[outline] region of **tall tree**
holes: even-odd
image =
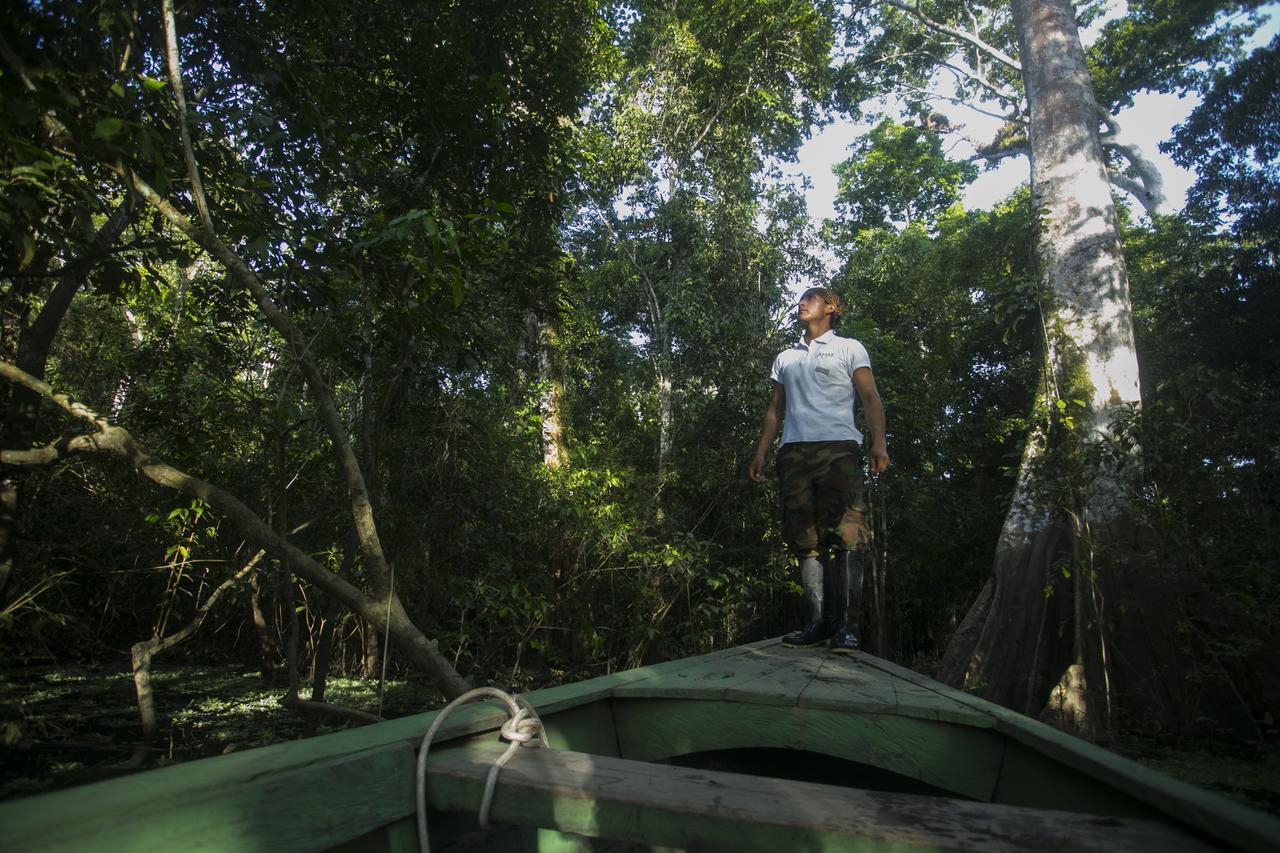
[[[268,436],[322,426],[331,443],[333,470],[346,487],[361,554],[344,579],[308,555],[325,551],[324,542],[286,542],[243,501],[199,478],[181,475],[132,443],[126,455],[167,486],[204,494],[298,573],[392,634],[449,694],[458,692],[462,681],[409,617],[398,593],[412,576],[391,583],[391,556],[377,522],[388,466],[382,436],[407,386],[427,396],[441,385],[474,380],[477,349],[496,363],[514,351],[494,329],[518,326],[524,309],[554,302],[561,189],[573,163],[569,147],[590,64],[588,46],[601,30],[595,3],[551,3],[519,11],[442,4],[438,14],[425,14],[421,4],[383,4],[361,14],[365,27],[333,27],[330,12],[285,1],[251,7],[196,3],[178,16],[120,8],[86,21],[78,4],[29,4],[14,21],[15,43],[5,45],[4,110],[20,117],[17,167],[79,177],[80,196],[60,186],[44,192],[73,213],[45,212],[40,228],[9,220],[35,249],[53,254],[91,242],[91,216],[122,196],[158,235],[145,251],[204,252],[223,268],[222,289],[251,295],[262,313],[248,323],[274,327],[277,335],[253,370],[228,375],[226,384],[266,385],[291,405],[267,406]],[[48,463],[64,457],[32,452],[29,442],[4,449],[6,464]],[[7,376],[23,393],[54,394],[25,370]],[[79,229],[78,241],[60,241],[48,224],[60,220]],[[310,401],[294,400],[299,374],[311,392]],[[20,253],[6,257],[6,274],[24,265]],[[467,296],[491,310],[463,311]],[[91,429],[107,431],[118,426],[96,418]],[[425,593],[409,606],[428,613]],[[312,495],[323,506],[327,482]],[[53,267],[76,259],[68,252]]]
[[[676,374],[684,324],[703,309],[693,307],[710,269],[698,262],[714,246],[717,210],[754,203],[762,189],[757,181],[768,157],[791,158],[832,97],[834,78],[827,64],[833,35],[830,3],[811,4],[787,0],[681,3],[659,0],[635,5],[621,33],[618,78],[593,107],[602,125],[590,193],[595,229],[616,247],[611,288],[626,300],[609,310],[641,337],[654,379],[658,493],[666,486],[674,450]],[[757,277],[749,268],[733,271],[747,282]]]
[[[960,3],[949,0],[861,0],[850,5],[844,20],[849,58],[871,82],[869,88],[902,96],[912,110],[927,116],[939,102],[961,103],[1006,121],[992,140],[974,140],[978,159],[992,164],[1008,157],[1029,155],[1028,138],[1029,104],[1023,86],[1016,28],[1006,3]],[[1138,0],[1128,3],[1125,15],[1104,25],[1100,37],[1087,56],[1103,129],[1100,138],[1112,185],[1131,195],[1150,213],[1169,212],[1161,172],[1149,152],[1135,142],[1119,114],[1142,91],[1187,93],[1203,82],[1205,71],[1239,52],[1244,38],[1260,24],[1256,15],[1244,14],[1262,4],[1259,0]],[[1107,4],[1088,0],[1072,5],[1081,22],[1092,23],[1107,11]]]
[[[1033,197],[1046,353],[1040,408],[1044,415],[1028,440],[1011,506],[999,540],[993,574],[947,648],[942,678],[978,690],[992,699],[1029,714],[1043,711],[1066,728],[1094,736],[1106,733],[1122,713],[1161,707],[1164,718],[1147,722],[1182,730],[1198,710],[1177,702],[1150,702],[1151,678],[1175,678],[1183,663],[1171,649],[1171,600],[1152,583],[1127,520],[1137,447],[1122,448],[1110,441],[1117,417],[1141,403],[1126,270],[1098,127],[1098,112],[1070,0],[1016,0],[1013,7],[1028,105]],[[1060,573],[1071,578],[1065,595],[1054,594]]]

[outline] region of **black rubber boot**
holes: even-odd
[[[831,633],[823,618],[824,603],[823,566],[818,557],[803,557],[800,562],[801,581],[804,593],[806,623],[805,627],[783,637],[782,644],[787,647],[798,648],[818,645],[830,637]]]
[[[831,652],[839,654],[853,654],[860,650],[860,619],[863,579],[862,553],[852,550],[842,550],[837,553],[833,567],[834,610],[836,618],[836,629],[830,641]]]

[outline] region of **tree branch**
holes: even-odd
[[[329,387],[311,356],[307,341],[286,313],[275,304],[261,279],[244,261],[212,232],[195,224],[135,173],[118,163],[110,166],[133,190],[172,224],[221,262],[235,280],[250,291],[269,322],[285,339],[305,379],[335,450],[339,468],[343,472],[352,506],[352,511],[373,589],[381,597],[387,592],[389,572],[378,534],[366,484]],[[459,677],[460,692],[465,690]]]
[[[4,60],[14,72],[22,86],[29,93],[37,92],[37,88],[28,75],[24,63],[4,38],[0,34],[0,59]]]
[[[948,62],[942,62],[940,66],[952,72],[959,82],[967,81],[974,83],[985,90],[997,99],[1016,104],[1021,98],[1021,94],[1010,88],[997,85],[979,71],[974,72]]]
[[[44,466],[78,453],[96,451],[100,449],[93,435],[78,435],[62,438],[45,446],[23,450],[10,449],[0,450],[0,463],[18,466]]]
[[[983,161],[990,163],[995,163],[1015,157],[1029,156],[1029,148],[1024,144],[986,153],[979,149],[975,155],[969,158],[969,162]]]
[[[316,404],[335,451],[339,469],[343,472],[350,497],[352,513],[373,592],[383,599],[390,594],[389,570],[378,532],[366,482],[330,389],[311,356],[307,342],[286,311],[275,304],[263,282],[244,260],[217,237],[206,206],[202,206],[203,192],[189,139],[184,137],[184,154],[203,227],[198,227],[131,170],[119,163],[107,164],[169,221],[221,262],[237,281],[248,289],[271,325],[284,337],[297,362]],[[169,11],[166,21],[170,74],[175,86],[175,95],[181,98],[180,64],[171,16],[171,0],[163,0]],[[450,687],[460,693],[466,690],[465,682],[448,668]],[[185,122],[185,103],[179,99],[180,118]],[[403,610],[397,597],[395,607]]]
[[[1141,182],[1126,175],[1109,170],[1108,177],[1113,186],[1133,196],[1148,212],[1152,212],[1152,202],[1146,189]]]
[[[0,34],[0,59],[7,63],[14,72],[25,90],[29,93],[37,92],[37,87],[30,78],[21,58]],[[57,118],[52,111],[45,111],[41,116],[41,125],[45,132],[52,141],[66,135],[68,129]],[[65,155],[64,151],[55,147],[54,150]]]
[[[941,95],[929,90],[916,86],[902,85],[899,89],[905,93],[923,96],[926,102],[941,101],[966,107],[980,114],[1011,123],[1026,124],[1025,120],[1020,118],[1017,114],[1001,114],[978,107],[963,99],[952,96]]]
[[[379,631],[389,630],[410,659],[425,672],[445,695],[453,698],[465,691],[467,686],[429,640],[416,628],[400,606],[387,607],[385,597],[375,601],[342,577],[328,570],[308,554],[277,533],[236,497],[209,483],[175,468],[152,454],[125,429],[111,424],[91,409],[5,361],[0,361],[0,377],[28,388],[54,403],[74,417],[93,425],[98,433],[67,439],[68,452],[96,451],[114,454],[127,460],[145,476],[157,484],[206,501],[231,521],[245,538],[259,547],[280,554],[294,572],[340,600]],[[0,458],[9,462],[12,455],[24,451],[5,451]]]
[[[987,43],[975,34],[963,30],[931,19],[920,10],[918,4],[910,5],[900,0],[878,0],[883,4],[897,9],[914,18],[927,28],[943,34],[951,36],[977,49],[1016,72],[1021,72],[1021,63],[999,49]]]
[[[217,586],[204,602],[197,609],[187,624],[172,634],[156,640],[151,648],[152,655],[163,652],[181,643],[197,631],[207,616],[223,595],[242,581],[253,571],[266,553],[266,550],[259,550],[240,570]]]
[[[1113,184],[1132,194],[1149,214],[1162,214],[1167,212],[1168,202],[1164,192],[1163,176],[1158,165],[1150,159],[1139,145],[1121,138],[1125,132],[1116,116],[1104,112],[1101,119],[1108,129],[1100,137],[1104,148],[1118,153],[1128,161],[1136,174],[1138,183],[1128,176],[1108,172]]]
[[[165,41],[165,55],[170,83],[174,93],[181,142],[194,202],[199,217],[205,228],[212,234],[214,229],[192,144],[189,127],[174,17],[173,0],[162,0],[162,11]]]

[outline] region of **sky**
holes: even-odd
[[[1172,128],[1185,119],[1199,102],[1197,98],[1145,93],[1137,96],[1133,107],[1118,116],[1129,137],[1138,143],[1161,168],[1170,205],[1175,212],[1184,206],[1186,192],[1194,180],[1194,173],[1177,166],[1157,145],[1171,136]],[[817,131],[800,150],[798,163],[785,171],[808,177],[813,186],[805,192],[810,215],[815,222],[834,217],[835,178],[831,169],[847,157],[847,147],[869,127],[841,119]],[[984,172],[966,191],[963,201],[967,209],[986,209],[1007,196],[1028,178],[1029,164],[1025,158],[1010,158],[993,170]],[[985,142],[993,137],[1000,122],[963,106],[939,103],[935,108],[947,115],[953,126],[964,125],[962,132],[947,136],[950,156],[959,159],[975,153],[972,145],[957,137],[964,136]],[[1262,44],[1274,37],[1280,24],[1280,2],[1263,7],[1271,16],[1255,37],[1253,44]],[[1086,45],[1091,41],[1092,32],[1081,33]],[[1117,3],[1116,14],[1123,10],[1123,3]]]

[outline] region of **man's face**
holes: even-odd
[[[807,322],[820,319],[835,309],[827,303],[819,292],[813,291],[806,291],[801,297],[797,305],[797,320],[801,322]]]

